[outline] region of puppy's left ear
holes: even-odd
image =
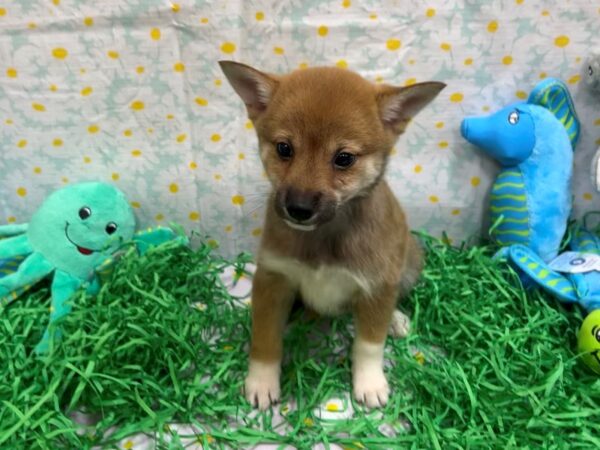
[[[436,97],[446,86],[443,82],[424,82],[405,87],[397,87],[386,85],[378,86],[377,90],[376,99],[378,104],[380,116],[384,126],[392,131],[396,134],[402,134],[409,121],[422,109]]]

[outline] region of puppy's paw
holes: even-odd
[[[273,404],[278,402],[280,397],[280,385],[279,381],[280,369],[280,363],[266,363],[250,360],[249,371],[245,381],[245,394],[246,398],[253,407],[257,407],[261,410],[265,410]]]
[[[388,400],[390,392],[389,386],[386,378],[381,368],[372,367],[356,371],[353,378],[354,392],[355,399],[359,402],[364,404],[370,408],[375,408],[385,406]]]
[[[410,329],[410,318],[400,311],[396,309],[393,314],[392,319],[390,326],[389,332],[390,336],[398,338],[406,337],[409,333]]]

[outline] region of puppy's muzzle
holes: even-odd
[[[276,208],[278,213],[286,222],[290,227],[306,231],[314,230],[319,225],[330,220],[335,215],[335,203],[327,200],[326,196],[322,192],[306,190],[301,190],[293,188],[284,188],[279,191],[277,195]]]

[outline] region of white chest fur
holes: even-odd
[[[316,268],[310,267],[295,259],[278,256],[265,251],[259,262],[264,268],[274,272],[280,273],[288,278],[295,288],[299,290],[305,303],[317,312],[324,315],[331,315],[340,313],[348,306],[354,295],[361,291],[369,292],[369,282],[359,274],[339,266],[323,265]]]

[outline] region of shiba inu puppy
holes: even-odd
[[[422,261],[421,251],[409,231],[404,213],[383,177],[391,149],[411,119],[445,87],[443,83],[427,82],[405,87],[372,84],[357,74],[344,69],[321,67],[295,71],[285,75],[268,74],[237,62],[221,61],[220,65],[233,88],[242,99],[258,136],[260,157],[272,186],[252,290],[252,338],[248,373],[245,383],[245,396],[254,405],[264,410],[279,399],[284,330],[294,299],[299,295],[307,306],[324,316],[348,312],[354,315],[356,335],[353,350],[353,386],[355,398],[369,407],[384,406],[388,400],[389,388],[383,369],[384,343],[389,330],[397,334],[406,334],[408,319],[396,310],[397,298],[408,291],[419,277]]]

